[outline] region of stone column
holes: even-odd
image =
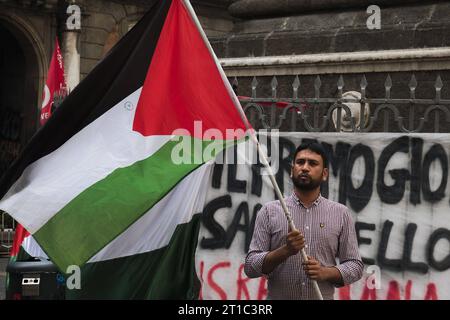
[[[62,52],[63,57],[64,61],[64,67],[66,80],[68,88],[71,92],[77,86],[80,81],[80,58],[79,47],[78,42],[79,32],[69,31],[64,31],[63,35]]]
[[[61,47],[64,63],[65,76],[68,88],[71,92],[77,86],[80,81],[80,43],[79,39],[81,32],[81,8],[78,12],[76,6],[74,9],[65,15],[67,21],[63,21],[62,42]],[[77,1],[72,0],[67,2],[67,7],[71,5],[77,5]],[[78,14],[79,19],[78,22],[76,16]]]

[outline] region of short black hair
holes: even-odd
[[[299,145],[296,150],[294,154],[293,161],[294,163],[297,154],[301,151],[304,150],[310,150],[318,154],[322,157],[324,166],[324,168],[328,168],[328,158],[325,150],[322,145],[318,143],[313,141],[308,141],[310,142],[305,142]]]

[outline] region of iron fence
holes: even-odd
[[[442,98],[441,93],[444,86],[441,76],[437,74],[434,83],[434,98],[424,98],[416,97],[416,91],[418,84],[415,74],[411,75],[407,88],[409,97],[405,98],[392,98],[393,81],[389,73],[384,80],[384,96],[376,97],[368,97],[367,90],[369,85],[365,75],[361,75],[358,90],[345,91],[344,77],[340,75],[335,85],[336,95],[325,97],[321,95],[322,80],[320,76],[315,77],[313,85],[314,96],[302,97],[299,93],[302,86],[299,76],[295,77],[291,85],[291,97],[278,97],[278,79],[274,75],[270,82],[271,93],[269,97],[257,97],[259,82],[254,76],[251,83],[251,97],[239,96],[242,105],[251,123],[255,129],[277,129],[281,131],[300,131],[319,132],[323,131],[352,132],[403,132],[407,133],[426,132],[450,132],[450,100]],[[238,94],[240,90],[238,78],[231,79],[233,87]]]

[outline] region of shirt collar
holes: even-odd
[[[306,207],[300,200],[297,196],[295,192],[293,190],[291,197],[292,200],[296,203],[306,208]],[[320,192],[317,198],[313,203],[312,206],[318,206],[323,198]]]

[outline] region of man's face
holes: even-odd
[[[313,190],[319,187],[322,181],[326,180],[328,176],[328,169],[324,168],[324,164],[321,155],[314,152],[308,149],[306,149],[297,153],[294,163],[291,170],[291,176],[293,183],[296,188],[300,190],[307,191]]]

